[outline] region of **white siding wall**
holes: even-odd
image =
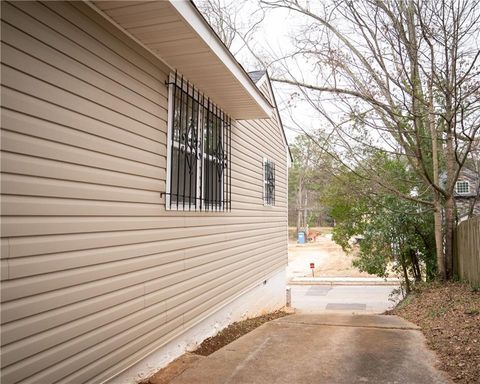
[[[1,337],[2,341],[2,383],[41,383],[98,381],[109,377],[166,343],[239,293],[283,267],[287,260],[287,214],[286,155],[281,133],[273,120],[238,122],[233,126],[232,151],[232,213],[195,213],[166,211],[160,192],[165,191],[166,163],[167,74],[147,55],[87,18],[79,6],[63,3],[2,3],[1,109],[2,189],[1,271],[2,287]],[[276,207],[264,207],[262,198],[262,157],[276,161]]]

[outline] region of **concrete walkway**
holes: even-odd
[[[322,276],[320,277],[294,277],[289,281],[289,285],[336,285],[359,286],[373,285],[374,286],[382,285],[387,286],[399,286],[401,281],[397,278],[390,278],[368,277],[351,277],[347,276],[343,277],[335,276]]]
[[[415,325],[395,316],[369,315],[322,314],[315,315],[297,314],[267,323],[209,356],[198,361],[170,383],[175,384],[285,384],[340,383],[344,384],[357,383],[421,384],[432,383],[441,384],[451,383],[443,374],[435,368],[435,355],[426,347],[423,335]]]
[[[342,311],[346,314],[352,313],[363,314],[380,314],[393,307],[398,299],[398,295],[391,295],[396,286],[374,285],[367,285],[363,286],[357,285],[291,285],[291,302],[297,313],[321,313],[325,311]]]

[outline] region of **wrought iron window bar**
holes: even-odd
[[[275,163],[269,160],[265,160],[264,163],[264,203],[267,205],[275,205]]]
[[[231,119],[207,97],[176,72],[167,83],[172,100],[172,117],[169,123],[170,135],[170,182],[169,189],[164,193],[167,197],[166,203],[169,209],[203,211],[231,211]]]

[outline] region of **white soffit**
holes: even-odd
[[[187,0],[180,0],[166,1],[159,0],[155,1],[95,1],[94,5],[118,25],[166,63],[172,70],[176,70],[192,83],[234,119],[249,119],[270,118],[272,111],[272,107],[237,61],[215,34],[211,28],[193,4]]]

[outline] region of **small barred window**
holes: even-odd
[[[274,206],[275,204],[275,163],[269,160],[264,159],[263,165],[264,171],[264,204]]]
[[[470,192],[469,188],[469,184],[468,181],[457,181],[456,186],[456,193],[461,194],[466,194]]]

